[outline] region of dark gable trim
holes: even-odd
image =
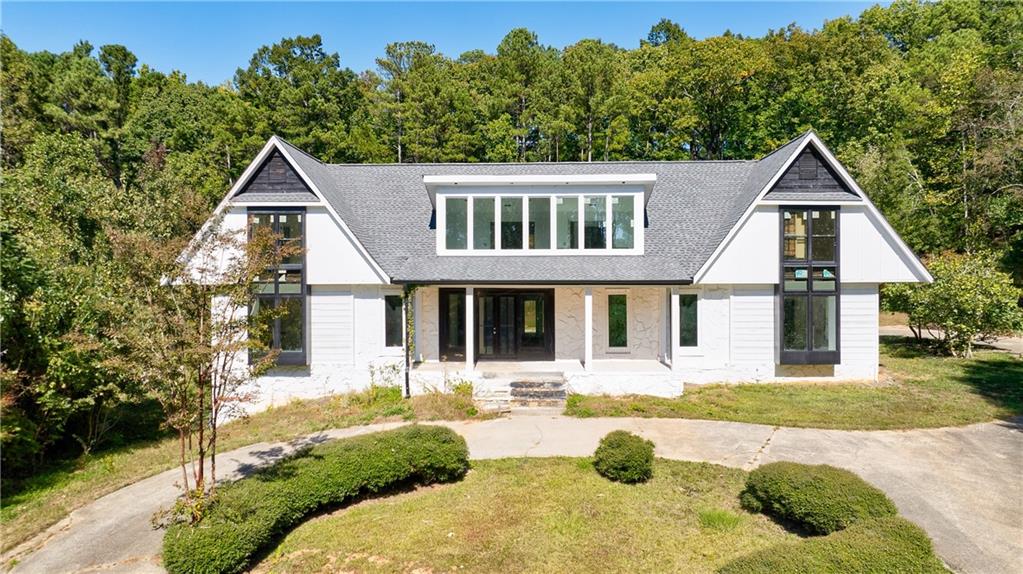
[[[842,182],[838,175],[811,144],[804,149],[764,198],[768,200],[778,199],[795,200],[802,198],[806,200],[860,200],[859,195]]]
[[[293,197],[297,200],[319,201],[317,197],[279,151],[275,148],[266,158],[242,189],[236,194],[235,198],[244,200],[248,199],[257,200],[262,196]]]

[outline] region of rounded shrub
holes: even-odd
[[[842,530],[863,519],[896,516],[897,509],[890,499],[882,492],[851,472],[826,465],[807,465],[790,462],[775,462],[760,467],[752,471],[748,477],[745,488],[740,497],[743,507],[753,512],[763,512],[797,524],[811,533],[826,534]]]
[[[595,452],[594,459],[594,466],[598,473],[611,480],[624,483],[636,483],[645,481],[653,476],[654,444],[650,441],[623,430],[618,430],[610,433],[603,438]]]
[[[254,556],[313,512],[340,505],[362,495],[377,493],[400,485],[445,482],[462,478],[469,468],[467,445],[462,437],[446,427],[412,425],[393,430],[344,439],[316,446],[262,470],[249,477],[219,488],[215,502],[205,517],[196,525],[177,524],[170,527],[164,535],[163,554],[164,567],[172,574],[215,574],[241,572]]]
[[[719,574],[801,574],[811,572],[821,574],[851,574],[902,573],[926,574],[946,572],[939,559],[935,556],[930,539],[919,527],[899,517],[886,517],[861,521],[844,530],[826,536],[778,544],[739,558],[719,569]]]

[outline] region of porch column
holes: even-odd
[[[671,366],[673,373],[681,370],[679,358],[680,314],[678,291],[677,287],[670,288],[670,330],[668,338],[671,360]]]
[[[474,287],[467,287],[465,297],[465,318],[466,322],[465,333],[465,349],[466,371],[471,373],[474,369],[475,361],[475,340],[476,324],[474,314],[475,310],[474,301]]]
[[[593,367],[593,310],[592,287],[588,286],[584,288],[584,368],[591,371]]]

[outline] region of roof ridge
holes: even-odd
[[[399,167],[464,166],[468,167],[483,166],[577,166],[592,165],[596,166],[605,165],[669,165],[692,164],[754,164],[761,160],[754,159],[744,160],[734,159],[730,160],[632,160],[589,162],[574,161],[556,162],[440,162],[400,163],[395,162],[373,163],[321,163],[326,166],[361,167]]]
[[[812,128],[805,131],[799,135],[789,140],[785,143],[777,147],[769,153],[762,157],[755,161],[762,161],[770,157],[796,141],[802,139],[815,131]]]
[[[274,133],[272,137],[273,137],[300,153],[322,165],[335,165],[333,164],[328,164],[317,158],[303,149],[299,147],[293,143],[282,137]]]

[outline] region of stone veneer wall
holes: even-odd
[[[652,287],[618,289],[614,288],[593,288],[593,359],[630,359],[657,360],[662,353],[661,348],[662,335],[667,319],[664,289]],[[584,355],[584,290],[580,288],[557,288],[555,292],[555,311],[556,315],[555,342],[556,359],[582,359]],[[608,324],[607,307],[608,295],[613,293],[625,293],[628,299],[628,346],[625,350],[608,349]]]

